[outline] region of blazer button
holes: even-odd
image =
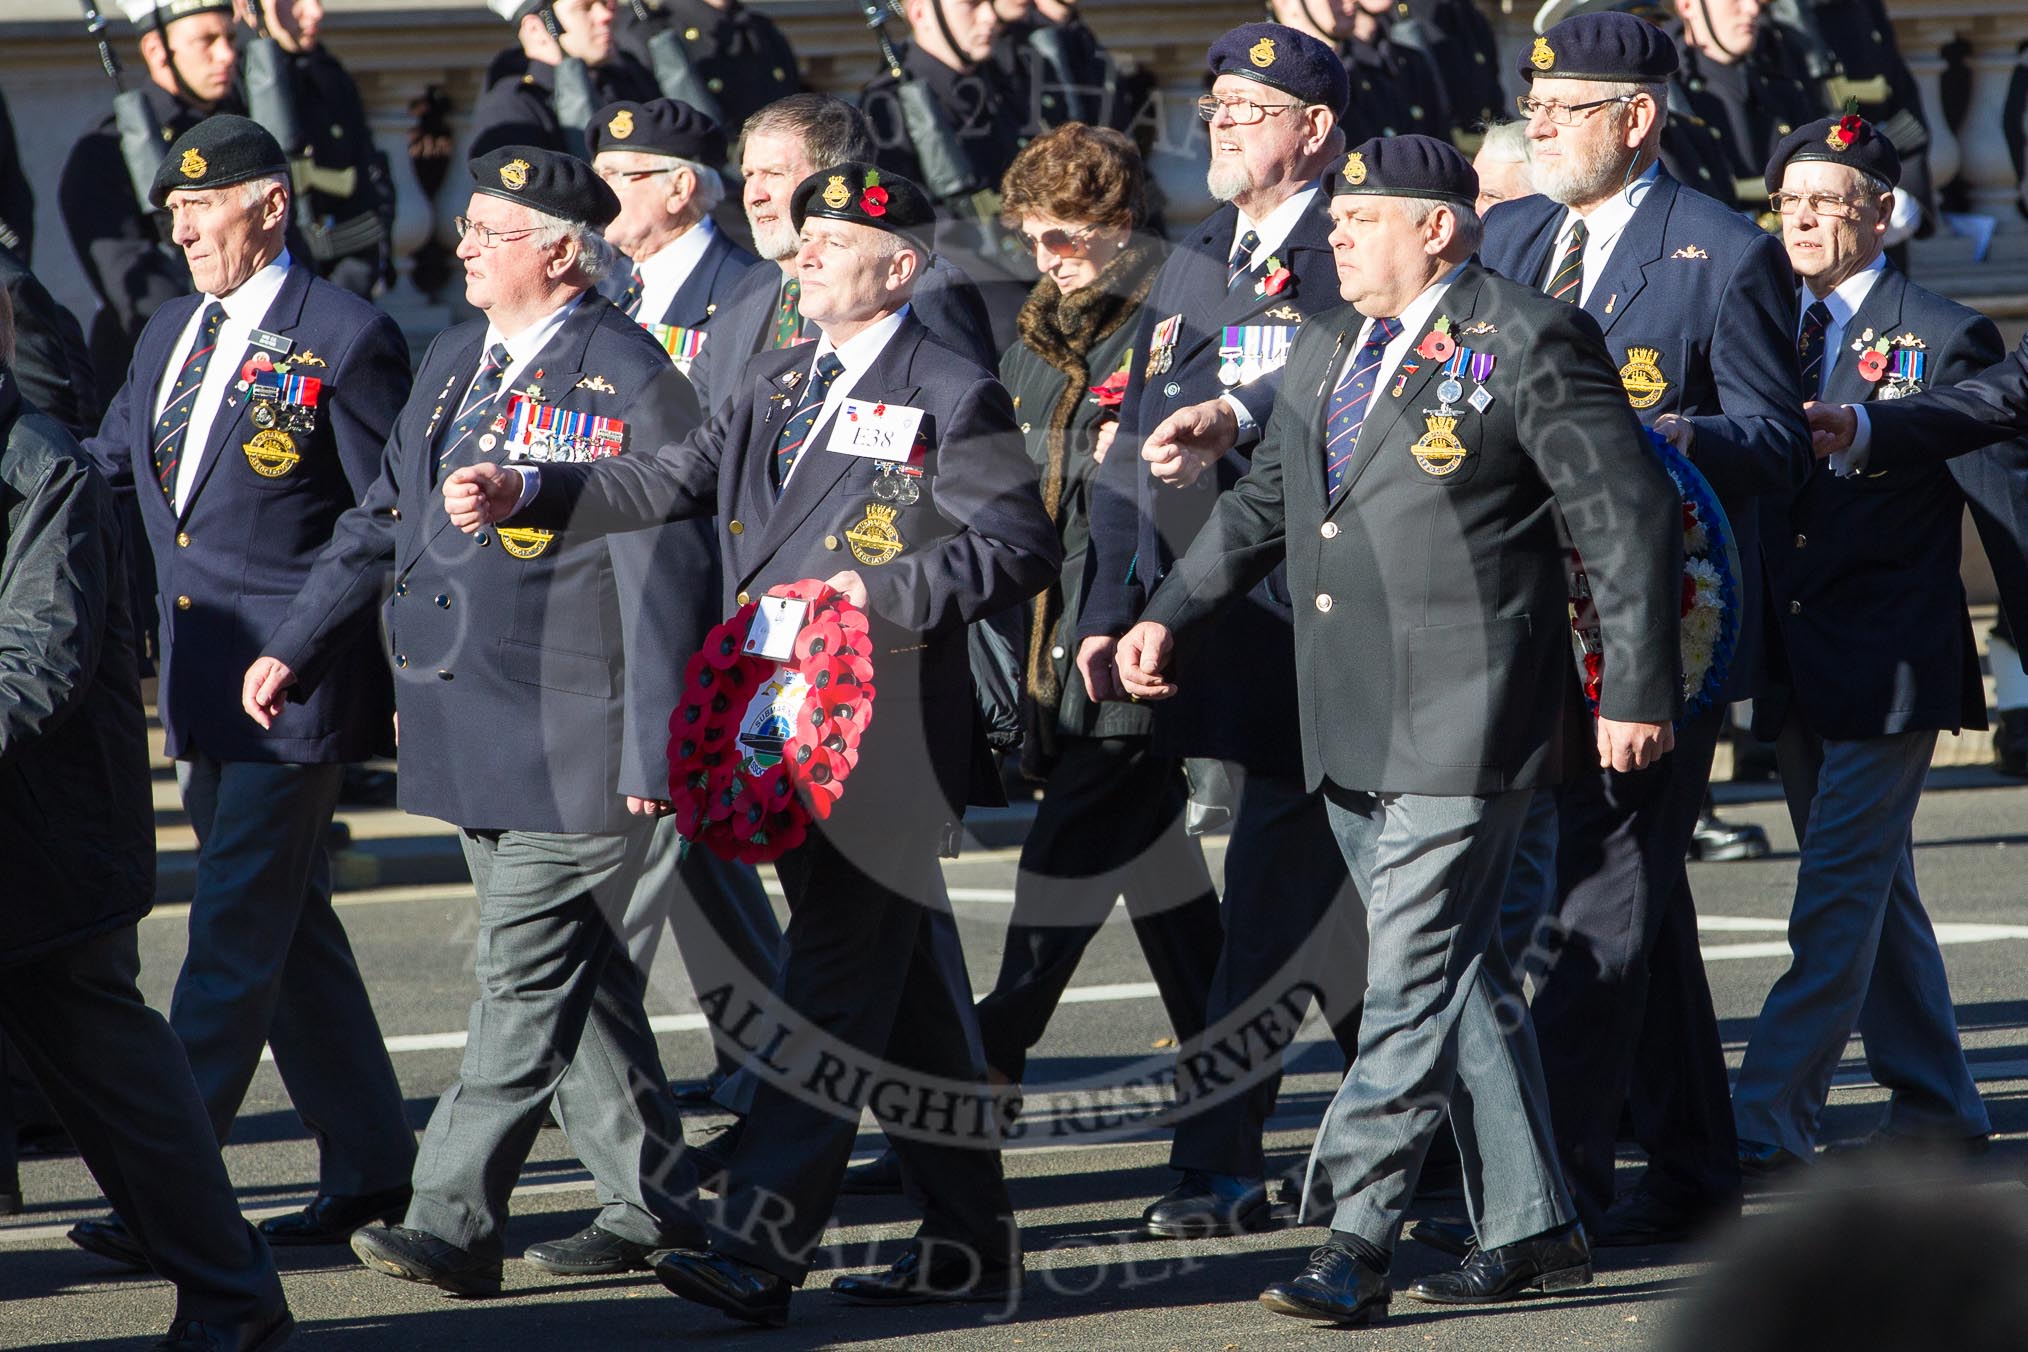
[[[1806,534],[1796,534],[1794,541],[1794,545],[1798,550],[1806,547],[1808,542]]]
[[[729,534],[736,536],[743,534],[744,527],[741,521],[737,519],[732,519],[727,524],[727,529]]]
[[[453,673],[448,669],[439,668],[436,673],[437,677],[441,680],[445,681],[449,681],[453,679]]]
[[[1050,653],[1052,660],[1062,661],[1067,655],[1067,650],[1061,645],[1051,647]]]
[[[487,547],[490,543],[490,538],[487,532],[481,531],[474,534],[475,543],[480,547]]]
[[[394,662],[397,668],[406,668],[408,662],[404,654],[397,653],[394,657]]]
[[[408,589],[405,581],[401,582],[397,582],[394,588],[394,596],[399,597],[406,596]]]
[[[438,594],[435,599],[435,602],[438,607],[444,609],[449,609],[451,605],[451,599],[448,594]]]
[[[1320,612],[1329,612],[1333,606],[1333,598],[1328,594],[1320,594],[1315,599],[1315,607]]]
[[[1320,533],[1323,539],[1334,539],[1340,534],[1340,528],[1336,522],[1328,521],[1321,524]]]
[[[827,550],[834,551],[838,548],[838,538],[834,535],[826,535],[823,540],[823,545]]]
[[[1801,601],[1791,601],[1789,608],[1789,612],[1793,615],[1800,614],[1802,610]]]
[[[397,507],[389,508],[389,514],[392,519],[398,521],[402,518],[401,510]]]
[[[187,595],[180,595],[176,597],[174,604],[177,610],[182,611],[187,611],[191,609],[193,604],[191,598]]]
[[[736,603],[741,606],[749,605],[749,594],[745,591],[740,591],[736,596]]]
[[[190,544],[191,540],[188,532],[179,532],[176,537],[176,543],[178,547],[187,548]]]
[[[1179,383],[1173,381],[1166,384],[1164,388],[1164,393],[1166,397],[1176,397],[1180,392],[1181,387]]]

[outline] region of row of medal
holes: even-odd
[[[874,496],[881,501],[903,506],[911,505],[919,500],[921,491],[919,482],[923,474],[922,467],[883,461],[878,466],[872,490]]]
[[[1217,380],[1226,387],[1246,385],[1282,367],[1286,362],[1295,327],[1281,325],[1223,326],[1220,350],[1221,363],[1217,372]]]
[[[621,453],[624,446],[625,423],[621,419],[561,408],[550,404],[538,403],[519,393],[512,395],[505,413],[495,422],[495,430],[503,432],[511,453],[517,458],[539,462],[586,462]]]
[[[1442,378],[1437,388],[1441,415],[1449,416],[1457,413],[1455,403],[1464,397],[1464,386],[1460,377],[1469,376],[1476,386],[1467,402],[1482,415],[1495,400],[1486,386],[1496,362],[1496,355],[1476,351],[1460,344],[1444,364]]]
[[[247,392],[253,405],[249,417],[257,428],[288,433],[307,434],[315,430],[321,381],[315,377],[282,375],[268,370],[256,373]]]

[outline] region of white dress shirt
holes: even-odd
[[[1857,358],[1845,351],[1844,337],[1850,322],[1885,271],[1886,261],[1884,255],[1879,255],[1869,265],[1850,276],[1821,301],[1831,316],[1824,333],[1825,350],[1818,389],[1802,391],[1806,400],[1820,400],[1834,370],[1839,361]],[[1802,316],[1817,299],[1805,289],[1799,295],[1798,338],[1801,333]]]
[[[1586,215],[1581,215],[1573,208],[1567,210],[1564,221],[1559,227],[1544,276],[1538,281],[1544,288],[1557,270],[1575,225],[1582,219],[1587,231],[1579,303],[1583,304],[1588,298],[1637,208],[1659,179],[1659,161]]]
[[[834,345],[828,336],[821,336],[804,374],[806,381],[814,371],[817,360],[826,353],[834,354],[844,368],[831,384],[805,449],[821,446],[835,415],[852,392],[857,381],[879,356],[898,331],[910,307],[905,303],[899,310],[866,328],[842,345]],[[808,455],[797,455],[783,484],[784,488]]]
[[[579,293],[555,311],[511,336],[502,334],[490,320],[480,349],[481,357],[465,387],[468,394],[484,361],[484,354],[496,344],[505,345],[511,360],[503,375],[501,389],[507,390],[556,335],[583,298],[583,293]],[[462,407],[464,401],[461,396],[457,406]]]
[[[1253,252],[1249,266],[1257,269],[1281,249],[1302,217],[1311,207],[1321,190],[1321,183],[1313,183],[1280,204],[1262,222],[1255,222],[1240,210],[1232,238],[1228,245],[1228,265],[1237,252],[1239,242],[1248,230],[1254,231],[1260,242]],[[1260,430],[1248,408],[1231,393],[1222,393],[1219,398],[1234,414],[1239,432],[1236,445],[1244,447],[1257,440]]]
[[[707,217],[652,255],[635,263],[643,279],[643,290],[636,317],[644,324],[660,323],[675,295],[696,268],[717,231],[715,224]]]
[[[173,508],[180,515],[196,482],[206,448],[228,388],[238,380],[254,330],[259,327],[278,294],[292,261],[286,249],[227,296],[203,296],[180,335],[158,386],[151,429],[172,401],[176,380],[193,349],[208,305],[215,301],[224,307],[225,317],[192,410],[171,494]]]
[[[1368,411],[1377,406],[1384,390],[1399,367],[1426,333],[1434,313],[1448,289],[1463,268],[1461,263],[1433,282],[1405,307],[1399,318],[1402,328],[1385,348],[1380,369],[1376,372],[1374,390]],[[1355,339],[1334,371],[1326,388],[1327,396],[1343,378],[1348,364],[1355,359],[1360,348],[1366,341],[1375,321],[1369,317],[1361,326]]]

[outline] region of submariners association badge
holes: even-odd
[[[1659,402],[1668,388],[1668,383],[1659,366],[1660,352],[1656,348],[1630,347],[1627,352],[1627,361],[1620,369],[1619,373],[1631,407],[1638,410],[1648,408]]]
[[[512,556],[518,559],[532,559],[544,553],[553,541],[554,532],[539,529],[502,527],[496,530],[503,548]]]
[[[1537,36],[1530,53],[1530,63],[1536,70],[1547,71],[1553,67],[1556,59],[1555,54],[1546,37]]]
[[[1352,151],[1346,162],[1343,175],[1347,183],[1357,187],[1366,181],[1367,169],[1360,151]]]
[[[1454,434],[1459,419],[1455,416],[1425,413],[1427,432],[1412,446],[1412,453],[1419,467],[1434,477],[1447,477],[1463,464],[1469,452]]]
[[[254,471],[264,477],[277,478],[285,476],[297,466],[301,458],[293,439],[287,432],[271,428],[257,432],[251,440],[243,444],[243,452]]]
[[[518,191],[526,187],[531,167],[527,160],[515,159],[502,166],[498,172],[502,185],[513,191]]]
[[[891,562],[906,545],[893,523],[898,511],[896,506],[874,503],[867,505],[864,518],[846,531],[845,537],[855,559],[864,565],[875,566]]]

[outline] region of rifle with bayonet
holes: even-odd
[[[127,89],[121,66],[106,35],[108,23],[91,0],[80,0],[86,23],[86,34],[95,40],[102,67],[113,82],[116,90],[113,105],[121,152],[135,199],[144,212],[148,210],[155,176],[166,153],[162,127],[142,89]]]
[[[654,29],[647,46],[658,88],[663,95],[691,106],[717,122],[723,122],[723,114],[717,99],[710,93],[674,29],[669,24],[655,25],[652,12],[644,0],[629,0],[634,14],[643,25]]]
[[[921,185],[933,201],[943,202],[969,196],[983,186],[977,182],[969,160],[960,147],[950,125],[935,104],[930,88],[905,74],[900,56],[884,29],[886,13],[881,0],[866,0],[862,8],[891,77],[895,80],[894,94],[903,127],[913,146],[922,178]]]

